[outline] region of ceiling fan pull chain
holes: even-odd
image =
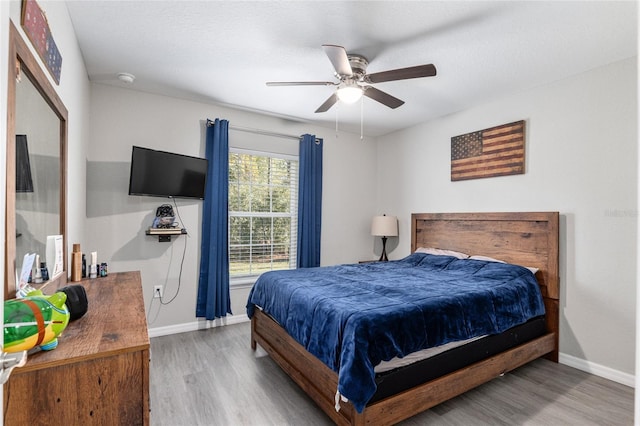
[[[338,110],[340,109],[339,106],[336,108],[335,109],[335,134],[336,140],[338,137]]]
[[[364,97],[361,97],[361,111],[360,117],[361,121],[360,132],[360,140],[363,140],[363,128],[364,112],[363,114],[364,108]]]

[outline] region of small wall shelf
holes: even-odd
[[[158,242],[171,242],[171,236],[173,235],[177,236],[182,235],[186,235],[187,233],[186,229],[182,228],[170,229],[172,228],[148,228],[145,235],[158,236]]]

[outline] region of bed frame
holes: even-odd
[[[541,337],[398,394],[367,405],[361,414],[351,404],[342,402],[340,410],[336,412],[334,399],[338,384],[338,375],[308,352],[271,318],[257,308],[252,319],[251,347],[255,350],[258,343],[271,357],[325,412],[335,423],[341,425],[394,424],[465,392],[542,356],[556,362],[558,358],[559,316],[559,267],[558,263],[559,241],[558,234],[559,216],[558,212],[510,213],[433,213],[411,214],[411,252],[420,247],[436,247],[492,257],[524,266],[539,268],[536,277],[540,285],[546,309],[547,333]]]

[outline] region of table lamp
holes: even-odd
[[[398,227],[397,218],[394,216],[389,216],[384,215],[373,217],[371,228],[371,234],[374,236],[378,236],[382,237],[382,245],[383,243],[382,253],[379,261],[388,261],[386,250],[386,243],[387,237],[393,237],[398,236]]]

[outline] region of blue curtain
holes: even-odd
[[[299,181],[297,263],[297,268],[315,267],[320,266],[320,246],[321,228],[322,194],[323,143],[322,139],[316,139],[315,135],[306,134],[301,137],[299,153]]]
[[[206,157],[208,161],[207,180],[203,210],[201,256],[196,312],[196,317],[204,317],[208,320],[212,320],[218,317],[223,317],[231,313],[229,287],[228,221],[228,161],[229,154],[228,131],[228,121],[217,119],[213,121],[207,120],[206,137]]]

